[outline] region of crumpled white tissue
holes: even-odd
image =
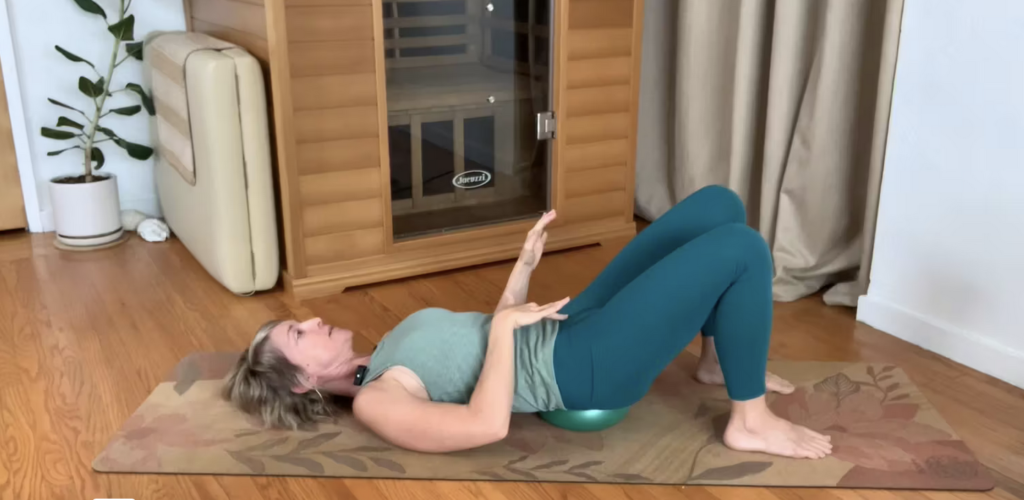
[[[170,234],[170,230],[166,223],[158,219],[150,218],[140,222],[136,230],[140,237],[149,242],[161,242],[166,240]]]
[[[126,209],[121,211],[121,219],[123,228],[128,231],[135,231],[140,223],[150,217],[142,212],[132,209]]]

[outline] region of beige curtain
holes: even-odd
[[[867,287],[903,0],[646,0],[638,141],[636,196],[637,214],[652,221],[695,190],[710,184],[723,184],[738,192],[748,206],[748,222],[762,233],[771,246],[776,268],[774,295],[778,301],[792,301],[826,288],[825,302],[854,306]]]

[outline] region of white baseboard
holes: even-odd
[[[857,312],[857,320],[875,328],[969,367],[1024,389],[1024,353],[979,335],[963,330],[938,320],[924,316],[875,297],[866,295],[859,298]]]

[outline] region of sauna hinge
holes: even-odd
[[[554,138],[556,129],[556,121],[553,112],[548,111],[537,114],[537,140],[548,140]]]

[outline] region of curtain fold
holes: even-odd
[[[695,190],[710,184],[726,185],[739,193],[748,207],[748,222],[762,233],[770,245],[775,263],[774,296],[779,301],[795,300],[826,288],[825,302],[853,306],[867,287],[903,0],[646,0],[637,159],[636,212],[652,221]]]

